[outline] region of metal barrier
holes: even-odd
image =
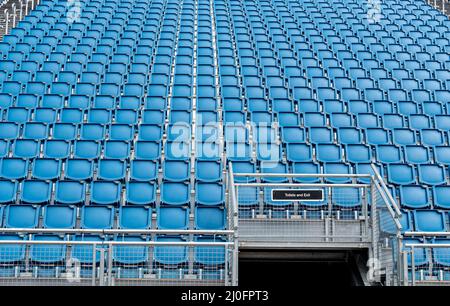
[[[450,1],[448,0],[426,0],[426,3],[436,9],[449,16],[450,16]]]
[[[403,266],[402,284],[406,286],[429,285],[445,285],[450,286],[450,243],[448,238],[450,234],[449,232],[404,232],[405,239],[412,237],[421,237],[425,243],[417,241],[413,238],[409,240],[404,240],[402,248],[400,252]]]
[[[383,179],[376,168],[372,166],[374,175],[372,179],[372,205],[371,209],[372,217],[372,253],[369,260],[369,279],[388,285],[399,285],[401,281],[402,268],[400,255],[398,251],[402,236],[401,235],[402,228],[401,221],[402,214],[396,201],[392,196]]]
[[[286,245],[302,247],[369,247],[371,240],[370,194],[373,187],[370,175],[332,174],[291,174],[259,173],[232,173],[232,163],[229,163],[228,189],[232,203],[228,206],[234,206],[239,220],[238,232],[240,245],[269,246],[273,248],[282,247]],[[298,197],[320,195],[321,199],[276,199],[281,193],[288,197]],[[324,181],[317,183],[299,183],[300,179],[312,179]]]
[[[18,229],[3,229],[4,234],[13,233],[24,233],[19,236],[11,234],[8,240],[0,240],[0,285],[60,285],[64,286],[83,285],[150,285],[154,286],[165,285],[237,285],[236,251],[232,231],[203,231],[191,230],[183,231],[167,230],[130,231],[116,230],[92,230]]]
[[[1,12],[0,15],[0,34],[5,35],[9,34],[10,30],[16,26],[18,22],[22,20],[25,16],[39,4],[40,0],[11,0],[9,1],[5,1],[0,7]]]

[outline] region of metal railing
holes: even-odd
[[[236,206],[239,225],[238,230],[240,245],[254,245],[276,247],[282,247],[287,244],[300,246],[322,247],[338,246],[343,247],[367,247],[371,240],[370,191],[372,186],[370,182],[371,176],[363,174],[292,174],[260,173],[232,173],[232,162],[229,166],[228,192],[234,202],[230,205]],[[279,190],[302,190],[307,191],[311,189],[318,190],[325,196],[323,200],[288,200],[284,201],[274,200],[272,192]],[[300,178],[324,180],[319,183],[299,183]],[[343,182],[330,183],[329,179]],[[364,180],[370,183],[360,182]]]
[[[414,239],[412,240],[403,240],[402,247],[400,251],[403,268],[402,279],[402,285],[406,286],[429,285],[445,285],[450,286],[450,232],[404,232],[404,239]],[[419,237],[424,242],[413,241]]]
[[[5,2],[0,8],[0,36],[9,34],[10,30],[16,26],[18,22],[22,20],[32,10],[39,4],[40,0],[11,0]]]
[[[450,0],[426,0],[426,3],[436,9],[449,16],[450,16]]]
[[[130,230],[36,229],[17,229],[10,228],[2,230],[7,240],[0,240],[0,285],[62,285],[66,286],[81,285],[150,285],[154,286],[165,285],[237,285],[237,253],[233,230],[214,231],[188,230],[184,231],[168,230],[152,230],[142,231]]]
[[[373,281],[389,285],[399,285],[401,281],[402,268],[400,254],[398,250],[401,243],[401,236],[402,226],[401,222],[402,214],[396,201],[392,196],[382,177],[379,173],[376,167],[372,166],[373,173],[372,182],[372,205],[371,209],[372,219],[372,254],[370,254],[369,278]]]
[[[448,240],[450,232],[405,232],[401,223],[402,214],[399,207],[377,170],[373,167],[374,177],[373,204],[372,211],[374,224],[373,229],[373,258],[371,266],[373,280],[380,282],[386,285],[401,285],[405,286],[426,285],[450,285],[450,244]],[[439,242],[440,237],[448,239]],[[412,240],[419,238],[419,241]]]

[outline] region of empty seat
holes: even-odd
[[[59,176],[61,172],[61,162],[58,160],[48,158],[38,158],[34,160],[32,167],[32,174],[33,178],[45,180],[50,180],[57,179]]]
[[[5,210],[5,227],[16,228],[34,228],[38,226],[39,217],[40,209],[31,205],[8,205]]]
[[[413,210],[414,218],[414,222],[415,230],[419,232],[435,232],[446,231],[446,226],[444,214],[442,212],[434,210]]]
[[[69,229],[75,227],[76,219],[76,209],[72,207],[68,206],[58,206],[52,205],[50,206],[45,206],[43,209],[43,224],[45,228],[65,228]]]
[[[446,179],[445,169],[443,166],[439,165],[418,165],[419,181],[423,184],[434,185],[438,185],[445,184],[447,180]]]
[[[85,199],[85,188],[86,190],[85,184],[81,182],[75,181],[62,180],[56,183],[55,200],[57,203],[66,204],[79,204],[84,203]]]
[[[119,210],[119,222],[118,224],[121,229],[147,229],[151,228],[151,220],[152,210],[146,207],[132,206],[122,206]]]
[[[149,247],[140,245],[133,245],[119,245],[115,246],[112,253],[112,257],[113,263],[123,264],[127,265],[128,270],[131,265],[135,265],[145,263],[148,259],[148,255]],[[121,241],[125,242],[129,241],[130,243],[135,242],[145,242],[149,239],[139,236],[123,236],[115,238],[115,241]],[[134,278],[139,277],[138,274],[133,273],[132,277]],[[128,273],[137,272],[139,271],[128,271]],[[124,273],[121,269],[120,273]],[[117,276],[121,277],[120,275]]]
[[[84,159],[67,159],[65,165],[65,178],[73,180],[88,180],[92,179],[93,175],[93,167],[94,163],[92,161]]]
[[[304,144],[294,144],[290,143],[286,145],[287,159],[292,162],[307,162],[312,161],[312,149],[310,145]]]
[[[341,147],[339,145],[329,144],[318,144],[316,148],[316,156],[317,160],[325,163],[332,162],[341,162],[343,158],[342,157]]]
[[[406,185],[415,183],[416,181],[416,176],[414,168],[410,165],[406,164],[388,164],[387,166],[388,182],[392,184],[402,185]]]
[[[352,174],[352,171],[350,165],[340,162],[333,162],[329,163],[324,163],[324,173],[327,174],[337,174],[341,175]],[[327,182],[336,183],[343,183],[350,182],[352,178],[348,177],[343,177],[329,176],[325,178]]]
[[[435,208],[436,207],[444,209],[449,209],[450,207],[450,197],[448,196],[450,191],[450,186],[434,186],[433,189],[433,196]]]
[[[190,185],[185,183],[167,182],[163,182],[161,186],[161,199],[162,203],[170,205],[183,205],[189,203],[190,191]]]
[[[130,177],[132,180],[143,181],[149,181],[154,180],[157,178],[158,170],[158,163],[154,161],[148,160],[132,160],[130,164]]]
[[[282,174],[288,173],[288,165],[285,163],[277,161],[261,161],[260,165],[261,173],[274,174],[279,174],[279,176],[273,177],[268,176],[260,178],[265,182],[284,182],[286,181],[286,177],[282,176]]]
[[[24,180],[21,187],[21,193],[20,197],[21,201],[25,203],[36,204],[41,204],[48,203],[50,200],[52,188],[51,183],[47,181],[39,180]]]
[[[114,209],[110,207],[104,206],[105,207],[99,206],[83,206],[81,209],[81,228],[90,229],[111,229],[113,225],[114,215]]]
[[[66,245],[62,244],[33,244],[30,248],[30,257],[31,261],[38,264],[37,269],[37,277],[55,277],[57,272],[56,268],[58,263],[62,262],[65,258],[66,252]],[[56,235],[44,234],[40,235],[34,235],[32,239],[36,241],[64,241],[65,238]]]
[[[202,230],[220,230],[225,228],[226,216],[224,208],[216,207],[196,207],[195,212],[195,228]]]
[[[347,161],[351,162],[352,163],[366,163],[371,162],[372,158],[372,153],[370,147],[366,146],[367,145],[355,144],[350,144],[345,147],[346,157],[347,155]]]
[[[450,147],[448,146],[437,146],[434,148],[435,158],[436,162],[447,165],[450,165]]]
[[[197,204],[204,205],[219,205],[224,203],[225,199],[225,194],[224,185],[217,183],[208,183],[198,182],[195,186],[196,193],[195,199]]]
[[[100,159],[98,165],[98,178],[102,180],[120,180],[124,179],[126,172],[127,165],[124,161],[115,159]]]
[[[8,179],[22,179],[26,177],[28,172],[28,164],[27,160],[22,159],[18,158],[2,158],[0,164],[0,172],[2,177]]]
[[[429,197],[429,191],[427,187],[415,185],[405,185],[400,187],[400,193],[401,205],[407,208],[415,209],[422,208],[426,208],[430,206]]]
[[[376,147],[376,152],[377,160],[380,162],[388,164],[391,163],[399,163],[403,162],[403,159],[402,154],[400,148],[394,145],[379,145],[377,146]]]
[[[218,181],[222,179],[222,166],[221,162],[217,161],[209,161],[197,160],[195,166],[195,178],[200,181],[211,182]]]
[[[143,205],[151,205],[155,203],[156,197],[156,188],[154,183],[150,182],[135,182],[127,182],[126,187],[126,201],[128,204]]]
[[[332,189],[332,200],[333,204],[341,208],[356,208],[361,206],[361,198],[362,196],[361,191],[359,188],[351,187],[337,187]]]
[[[159,229],[187,229],[189,224],[189,212],[188,208],[184,207],[159,207],[157,211],[157,225]]]
[[[118,204],[120,200],[121,188],[121,184],[116,182],[100,181],[94,181],[91,185],[91,202],[95,204],[109,205],[113,205]]]
[[[189,162],[173,160],[166,160],[163,164],[163,177],[165,180],[172,181],[183,181],[187,180],[190,176],[190,164]]]
[[[187,246],[181,246],[163,245],[161,246],[156,246],[154,252],[154,259],[157,264],[164,265],[179,265],[183,263],[187,262],[188,258]],[[163,236],[165,237],[157,237],[155,241],[164,242],[183,242],[184,240],[183,238],[179,237]]]

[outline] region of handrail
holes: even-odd
[[[312,173],[288,173],[289,177],[304,177],[308,178],[311,177],[336,177],[357,178],[369,178],[372,176],[369,174],[334,174],[316,173],[318,174]],[[286,177],[287,173],[235,173],[234,176],[239,177],[245,177],[249,176],[256,177]]]
[[[183,246],[231,246],[235,244],[232,242],[219,241],[215,242],[211,241],[203,241],[199,242],[195,241],[76,241],[64,240],[60,241],[50,240],[0,240],[0,245],[5,244],[15,244],[36,245],[125,245],[156,246],[160,245]]]
[[[408,231],[403,233],[403,236],[409,236],[407,237],[414,236],[423,236],[432,237],[439,236],[443,236],[447,237],[450,236],[450,232],[414,232]]]
[[[290,187],[318,187],[316,188],[325,187],[358,187],[362,188],[366,187],[370,187],[370,184],[347,184],[319,183],[321,184],[317,183],[316,184],[312,183],[263,183],[264,187],[285,187],[283,186]],[[261,183],[247,183],[241,182],[243,183],[235,183],[235,186],[258,187],[261,187]]]
[[[77,229],[45,228],[37,229],[39,228],[2,228],[1,231],[3,233],[24,233],[28,234],[39,233],[48,233],[71,234],[101,234],[105,235],[120,234],[134,234],[136,235],[155,234],[190,235],[188,234],[219,235],[230,235],[235,232],[231,230],[175,230],[153,229],[144,230],[130,229]]]
[[[234,187],[235,186],[234,179],[234,174],[231,161],[230,163],[229,161],[229,185],[231,190],[229,190],[232,201],[231,200],[233,207],[232,206],[233,214],[233,223],[234,229],[237,235],[238,223],[238,204],[236,195],[236,191]]]
[[[371,166],[375,177],[381,186],[387,197],[391,203],[390,203],[394,208],[395,212],[397,213],[397,217],[401,217],[402,214],[396,202],[392,196],[378,171],[378,169],[372,164]]]

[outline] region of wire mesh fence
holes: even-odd
[[[403,263],[405,267],[403,278],[403,284],[411,286],[422,285],[446,285],[450,286],[450,240],[441,238],[431,239],[430,243],[419,240],[409,238],[404,240],[402,251]]]
[[[164,235],[156,237],[155,241],[149,241],[148,236],[130,235],[121,235],[114,237],[101,237],[90,235],[83,236],[57,235],[35,235],[31,237],[14,235],[3,235],[0,241],[0,285],[59,285],[63,286],[84,285],[128,285],[203,285],[231,285],[236,282],[233,265],[235,264],[234,243],[227,240],[227,236],[217,235],[200,235],[193,237],[182,235]]]
[[[334,242],[341,243],[367,243],[370,238],[369,228],[370,224],[369,202],[370,192],[370,184],[358,183],[358,175],[335,175],[317,174],[313,175],[322,182],[316,183],[298,183],[299,179],[303,177],[312,178],[307,174],[251,174],[239,173],[234,175],[232,185],[228,190],[234,193],[239,224],[239,240],[244,241],[262,241],[275,243],[279,242],[322,243]],[[326,183],[327,179],[334,179],[339,183]],[[362,174],[360,178],[366,177]]]

